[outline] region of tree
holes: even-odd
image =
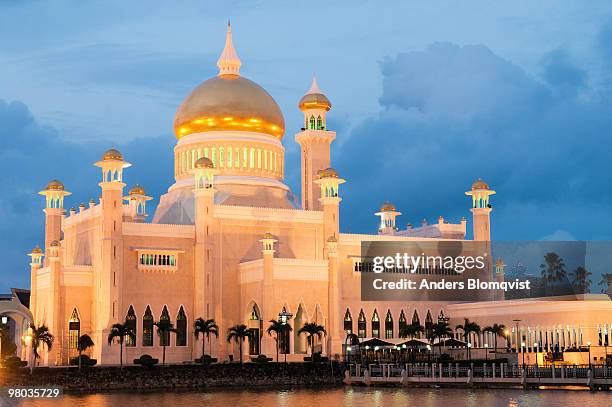
[[[110,347],[116,338],[120,346],[120,365],[122,368],[123,360],[123,350],[125,338],[128,337],[135,342],[136,338],[135,334],[130,327],[128,323],[120,324],[122,323],[114,323],[111,328],[108,335],[108,344]]]
[[[592,282],[589,277],[593,274],[585,268],[579,265],[571,274],[572,278],[572,284],[576,291],[580,294],[590,293],[590,287]]]
[[[452,330],[447,322],[440,321],[434,324],[433,324],[429,333],[429,341],[433,347],[435,339],[451,338],[453,333]],[[440,354],[441,352],[441,345],[440,347]]]
[[[239,348],[240,362],[242,365],[243,361],[243,353],[242,346],[245,338],[250,337],[251,334],[248,328],[243,324],[239,324],[234,326],[233,326],[228,329],[227,340],[228,343],[231,343],[232,339],[233,341],[239,344]]]
[[[194,334],[196,341],[201,333],[202,335],[202,358],[205,354],[205,337],[209,343],[209,347],[211,350],[210,341],[210,336],[211,334],[218,338],[218,326],[214,319],[209,319],[205,320],[200,317],[194,323]]]
[[[399,337],[402,338],[408,338],[413,339],[421,333],[423,333],[425,330],[424,326],[423,326],[418,323],[414,322],[409,325],[402,326],[402,327],[399,332]]]
[[[270,325],[267,329],[267,334],[271,336],[273,332],[275,334],[276,350],[276,360],[278,364],[279,351],[280,341],[281,336],[286,332],[291,332],[293,329],[290,324],[286,323],[273,319],[270,320]]]
[[[506,328],[505,325],[501,324],[496,324],[496,323],[491,326],[487,326],[483,328],[483,332],[491,332],[494,336],[494,349],[495,355],[497,358],[497,340],[498,336],[505,337],[505,332]]]
[[[467,318],[464,319],[464,324],[457,325],[455,329],[461,329],[463,332],[463,338],[466,343],[467,355],[469,360],[471,357],[471,353],[469,339],[469,335],[472,333],[480,333],[481,329],[479,325],[475,322],[471,321]]]
[[[83,352],[89,348],[94,346],[94,343],[92,339],[88,334],[85,334],[78,337],[77,348],[79,355],[79,359],[78,363],[79,369],[80,371],[82,363],[81,357]]]
[[[48,327],[44,324],[37,327],[33,324],[30,324],[32,349],[35,361],[41,357],[41,356],[38,352],[39,347],[46,345],[48,351],[51,351],[54,341],[54,337],[49,331]]]
[[[303,333],[307,335],[307,342],[311,349],[311,357],[314,352],[314,339],[315,335],[319,340],[321,337],[326,335],[326,331],[324,327],[320,325],[315,322],[311,323],[305,323],[298,331],[298,335]]]
[[[562,258],[557,254],[553,252],[547,252],[544,257],[545,264],[540,264],[541,276],[545,286],[549,283],[554,283],[558,281],[562,281],[566,277],[565,264]]]
[[[603,293],[607,293],[612,285],[612,273],[603,273],[600,281],[598,285],[602,286],[603,287],[601,291]]]
[[[6,358],[15,354],[17,347],[9,334],[9,330],[8,326],[0,326],[0,335],[1,347],[0,360],[6,359]]]
[[[165,319],[161,319],[160,321],[154,323],[157,329],[157,333],[160,338],[160,342],[162,346],[163,350],[162,361],[162,365],[165,365],[166,348],[169,344],[170,338],[170,333],[176,333],[176,330],[173,325],[169,320]]]

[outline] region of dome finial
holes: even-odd
[[[217,62],[217,65],[219,69],[219,75],[240,75],[239,71],[241,66],[241,62],[236,51],[233,46],[231,28],[230,22],[228,19],[228,25],[226,37],[226,41],[224,49],[220,57]]]
[[[311,87],[310,88],[306,94],[322,94],[322,92],[320,89],[316,80],[316,76],[314,75],[313,75]]]

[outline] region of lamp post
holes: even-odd
[[[589,342],[591,341],[587,342],[588,351],[589,365],[589,369],[591,369],[591,342]]]
[[[506,339],[507,345],[507,352],[509,352],[510,348],[510,331],[507,329],[504,330],[504,335]]]
[[[523,369],[525,366],[525,342],[521,342],[521,349],[522,357],[522,361]]]
[[[6,315],[2,315],[0,318],[0,364],[2,364],[2,343],[4,340],[5,331],[4,330],[5,327],[8,322],[8,318]]]
[[[535,355],[535,364],[538,365],[538,348],[539,344],[536,342],[534,342],[533,347]]]
[[[485,358],[488,362],[488,343],[486,343],[484,344],[485,352]]]
[[[283,332],[282,330],[283,338],[283,345],[284,361],[286,364],[286,357],[288,350],[287,348],[286,348],[288,344],[285,343],[285,336],[286,334],[288,321],[292,318],[293,314],[289,312],[284,308],[283,309],[279,314],[279,316],[278,314],[279,320],[283,326]]]
[[[427,346],[428,356],[428,363],[430,363],[430,353],[432,348],[431,345],[428,344]]]
[[[28,330],[27,334],[23,336],[24,343],[26,344],[26,355],[28,362],[28,363],[30,370],[30,374],[34,373],[33,372],[33,365],[31,362],[32,351],[31,346],[32,341],[31,328],[28,328]]]

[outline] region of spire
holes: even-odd
[[[224,49],[222,53],[217,62],[217,65],[219,69],[219,75],[240,75],[239,70],[241,66],[241,62],[235,49],[232,42],[232,36],[230,22],[228,19],[228,27],[226,37],[226,41]]]
[[[322,94],[322,92],[319,87],[317,83],[316,78],[317,77],[313,76],[312,83],[310,88],[306,94]]]

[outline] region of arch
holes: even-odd
[[[416,324],[420,325],[420,319],[417,312],[416,308],[413,314],[412,320],[412,324]]]
[[[310,124],[309,129],[314,130],[315,128],[315,120],[314,116],[311,116],[310,119]]]
[[[308,320],[308,318],[306,310],[302,303],[300,303],[297,309],[296,313],[294,317],[294,327],[293,325],[294,333],[294,353],[298,354],[301,353],[303,354],[307,352],[306,335],[300,335],[298,332],[304,325]]]
[[[372,317],[372,337],[375,338],[380,338],[380,321],[379,316],[376,309],[375,308]]]
[[[182,305],[181,305],[178,312],[176,319],[176,346],[187,346],[187,318]]]
[[[75,306],[72,312],[71,316],[69,320],[69,328],[68,339],[69,349],[77,349],[78,345],[78,341],[80,334],[80,320],[78,312]]]
[[[361,309],[359,314],[358,321],[358,337],[361,338],[365,338],[367,335],[367,323],[363,309]]]
[[[160,346],[169,346],[170,344],[170,332],[168,331],[164,331],[160,336]],[[167,307],[165,304],[160,315],[160,322],[162,321],[171,322]]]
[[[322,119],[320,115],[317,117],[316,128],[318,130],[322,130],[323,126],[322,121]]]
[[[433,328],[433,321],[431,313],[431,312],[428,308],[425,321],[425,332],[426,338],[429,338],[432,332]]]
[[[400,334],[407,326],[407,322],[403,308],[400,313],[399,322],[399,327],[398,325],[399,331]]]
[[[353,323],[351,314],[349,308],[347,307],[344,317],[344,330],[347,335],[352,333],[353,331]]]
[[[143,325],[143,332],[142,347],[148,347],[153,346],[153,322],[154,318],[149,305],[147,305],[142,321]]]
[[[247,307],[246,318],[246,325],[249,330],[250,334],[248,338],[249,352],[250,355],[256,355],[260,353],[260,348],[261,334],[263,326],[262,314],[259,307],[255,301],[251,300]]]
[[[384,325],[385,331],[385,339],[389,339],[394,337],[393,322],[393,318],[390,309],[388,309],[385,320],[385,327]]]
[[[136,315],[132,305],[130,305],[125,319],[125,323],[131,331],[135,334],[133,339],[129,336],[126,337],[126,347],[136,347],[137,333]]]

